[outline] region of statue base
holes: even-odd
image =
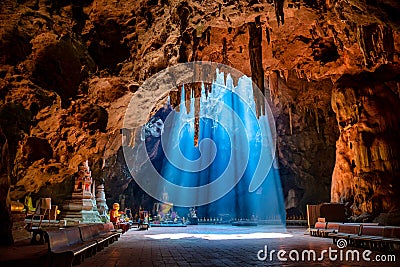
[[[72,199],[70,200],[65,200],[63,204],[63,210],[68,211],[83,211],[81,210],[89,211],[93,210],[93,203],[91,199]]]
[[[82,210],[78,211],[65,211],[61,217],[63,220],[75,222],[84,223],[103,223],[102,219],[97,211],[90,210],[90,211],[85,210]]]

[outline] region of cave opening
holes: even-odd
[[[173,211],[181,216],[187,216],[190,207],[196,207],[198,217],[231,220],[266,220],[282,226],[286,222],[285,207],[280,178],[275,159],[275,135],[273,118],[263,104],[264,110],[257,106],[257,97],[264,98],[254,93],[251,79],[245,76],[239,78],[235,87],[231,76],[217,70],[216,78],[212,84],[201,84],[199,91],[189,89],[191,85],[183,85],[180,89],[179,101],[171,101],[171,96],[176,99],[176,91],[170,93],[164,106],[153,113],[143,128],[142,137],[145,141],[145,147],[152,166],[142,166],[135,179],[145,192],[152,197],[152,202],[136,204],[151,211],[157,201],[174,207]],[[176,108],[172,102],[177,102]],[[151,169],[155,170],[151,176]]]

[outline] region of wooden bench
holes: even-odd
[[[114,231],[114,228],[112,224],[98,224],[84,225],[76,227],[46,231],[46,237],[48,241],[48,249],[51,254],[51,266],[69,266],[79,264],[84,261],[84,259],[93,255],[118,239],[120,235]]]
[[[31,244],[35,245],[36,244],[44,244],[45,242],[45,236],[46,230],[57,229],[58,229],[59,223],[58,221],[52,221],[44,220],[42,221],[47,223],[43,227],[38,220],[29,219],[25,219],[25,224],[26,222],[25,228],[28,232],[32,233]]]
[[[27,231],[31,233],[32,233],[32,237],[30,242],[32,245],[41,244],[45,244],[45,237],[46,231],[41,228],[32,226],[29,226],[29,228],[26,228]]]
[[[400,243],[400,227],[396,226],[385,226],[384,232],[382,240],[382,248],[384,249],[395,250],[399,249]]]
[[[367,225],[362,225],[359,236],[355,236],[351,238],[352,240],[352,244],[357,247],[367,247],[371,249],[381,249],[383,236],[384,236],[384,231],[385,227],[381,226]]]
[[[85,225],[83,226],[79,226],[80,235],[83,242],[87,242],[91,241],[95,243],[97,245],[92,249],[88,250],[88,252],[85,256],[90,256],[96,254],[96,252],[101,250],[104,247],[102,243],[106,241],[104,240],[100,240],[102,239],[98,238],[100,230],[98,225]]]
[[[311,229],[310,230],[310,234],[311,236],[328,237],[329,234],[333,233],[337,233],[340,225],[344,223],[334,222],[316,222],[315,227]]]
[[[113,224],[111,223],[107,223],[105,224],[96,224],[83,226],[79,227],[81,232],[82,239],[83,241],[94,240],[97,242],[97,251],[103,250],[102,249],[115,241],[117,241],[120,236],[120,232],[119,234],[114,228]]]
[[[397,250],[400,246],[400,227],[392,226],[379,226],[375,223],[365,224],[345,224],[339,225],[338,233],[332,233],[327,235],[333,238],[333,242],[335,245],[338,239],[343,238],[347,240],[349,246],[362,247],[366,247],[375,250],[387,251],[388,250]]]
[[[112,238],[111,241],[112,241],[111,243],[115,241],[117,241],[120,236],[120,233],[117,231],[116,230],[113,224],[114,223],[108,222],[110,223],[103,224],[103,231],[102,233],[105,237],[108,233]]]
[[[319,236],[324,237],[329,237],[329,234],[333,234],[338,232],[339,228],[340,225],[344,223],[334,222],[328,222],[326,228],[327,229],[321,229],[319,232]]]
[[[310,235],[313,236],[320,236],[320,230],[326,229],[327,225],[327,223],[325,222],[316,222],[314,228],[310,229]]]
[[[332,237],[334,245],[337,241],[339,239],[344,239],[350,244],[352,236],[353,237],[358,236],[360,232],[361,226],[360,224],[340,224],[337,233],[331,233],[327,235],[330,237]]]
[[[85,256],[88,256],[88,253],[92,253],[97,244],[95,241],[82,241],[79,228],[77,227],[73,227],[64,229],[52,230],[46,231],[48,242],[48,249],[51,254],[51,266],[70,266],[73,264],[79,264],[83,261]]]

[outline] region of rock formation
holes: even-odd
[[[400,107],[400,100],[398,96],[398,82],[394,81],[393,70],[386,68],[380,68],[374,73],[362,73],[358,75],[349,76],[345,75],[340,78],[332,94],[332,106],[337,116],[338,125],[340,132],[336,150],[336,165],[333,173],[331,197],[333,201],[346,203],[354,216],[359,216],[365,213],[371,216],[375,217],[381,213],[386,213],[392,211],[399,211],[400,205],[400,182],[398,178],[400,174],[399,164],[400,154],[398,143],[400,117],[400,113],[396,112]]]

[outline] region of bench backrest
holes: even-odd
[[[376,236],[383,236],[384,234],[384,227],[382,226],[364,225],[363,226],[361,229],[361,235]]]
[[[59,231],[64,231],[66,236],[67,236],[68,241],[69,245],[73,245],[77,243],[81,243],[82,241],[80,232],[79,227],[69,227],[71,228],[66,228]]]
[[[339,225],[338,233],[355,234],[359,234],[360,232],[361,225],[353,224],[343,224]]]
[[[97,230],[95,225],[85,225],[79,227],[80,234],[82,241],[87,241],[91,240],[97,236],[99,235],[99,231]]]
[[[113,223],[104,223],[106,224],[101,223],[97,223],[95,224],[91,224],[80,226],[79,227],[80,234],[82,241],[87,241],[92,240],[101,234],[107,233],[113,231],[114,227]]]
[[[378,223],[361,223],[361,225],[365,226],[369,225],[367,226],[377,226],[380,224]]]
[[[69,244],[68,238],[65,231],[63,230],[53,230],[49,231],[46,231],[46,233],[48,237],[48,250],[51,251],[54,249],[60,248],[63,247],[70,245]]]
[[[393,238],[400,238],[400,227],[392,226],[386,226],[384,230],[384,237]]]
[[[338,230],[340,225],[343,223],[335,222],[328,222],[327,225],[327,229],[333,229]]]
[[[107,223],[103,224],[103,231],[105,232],[109,232],[114,231],[114,226],[112,222]]]
[[[107,229],[108,231],[112,231],[115,230],[115,227],[113,223],[110,222],[106,224]]]
[[[315,227],[313,228],[318,229],[326,229],[326,227],[327,223],[325,222],[316,222],[315,225]]]
[[[63,229],[51,230],[47,231],[49,242],[48,247],[49,251],[59,248],[67,247],[75,244],[80,243],[91,240],[96,237],[102,233],[110,232],[115,229],[112,223],[104,224],[98,224],[84,225],[77,227],[72,227]]]

